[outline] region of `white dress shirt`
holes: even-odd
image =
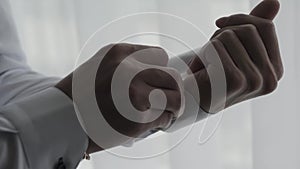
[[[47,77],[33,71],[30,68],[26,63],[26,59],[19,42],[17,32],[11,14],[9,3],[5,0],[1,0],[0,3],[0,169],[51,169],[58,168],[57,163],[62,161],[67,169],[75,169],[82,158],[88,144],[88,138],[78,122],[71,100],[59,90],[53,87],[60,79]]]
[[[1,0],[0,3],[0,169],[59,169],[58,162],[63,162],[67,169],[75,169],[81,159],[88,145],[88,138],[80,125],[75,113],[72,101],[64,94],[53,86],[60,80],[57,78],[47,77],[31,70],[26,63],[26,57],[22,50],[10,10],[9,3],[5,0]],[[192,96],[187,93],[186,98],[187,102],[185,112],[167,132],[172,132],[189,125],[206,117],[207,115],[203,110],[199,109],[198,103],[193,100]],[[122,145],[129,146],[141,139],[133,139]],[[150,132],[144,134],[141,138],[154,134]],[[196,117],[193,115],[198,111],[202,112]]]

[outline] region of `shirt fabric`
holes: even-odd
[[[62,163],[65,168],[72,169],[76,168],[88,146],[88,138],[80,125],[75,113],[72,101],[59,90],[53,87],[59,80],[58,78],[47,77],[31,70],[26,63],[26,58],[21,47],[11,13],[8,0],[1,0],[0,3],[0,169],[57,169],[62,168]]]

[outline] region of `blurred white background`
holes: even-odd
[[[112,168],[147,169],[180,169],[184,168],[193,169],[280,169],[284,168],[293,169],[300,169],[300,113],[298,109],[299,100],[297,97],[300,93],[300,68],[296,65],[300,65],[298,41],[300,34],[297,28],[300,24],[300,2],[296,0],[281,1],[282,9],[276,21],[285,68],[285,76],[277,91],[270,96],[257,99],[251,102],[241,104],[225,111],[223,119],[217,131],[205,145],[199,145],[198,141],[200,133],[199,123],[185,141],[167,154],[152,159],[142,160],[132,160],[120,158],[104,152],[93,155],[91,161],[86,161],[81,164],[80,169]],[[30,64],[34,69],[47,75],[64,76],[73,70],[78,52],[88,38],[100,27],[112,20],[131,13],[153,11],[169,13],[185,18],[201,29],[209,37],[216,29],[214,22],[218,17],[241,12],[246,13],[260,1],[258,0],[168,0],[129,0],[125,1],[119,0],[31,0],[24,1],[16,0],[10,0],[20,36]],[[155,146],[167,146],[173,141],[166,137],[161,137],[161,145],[143,145],[144,150],[155,149]],[[160,29],[172,31],[177,28],[169,27],[160,22],[158,17],[157,25],[150,25]],[[148,25],[142,25],[136,30],[141,30]],[[153,43],[159,42],[159,38],[153,41]],[[142,38],[139,43],[144,43]]]

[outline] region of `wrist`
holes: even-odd
[[[66,95],[72,100],[73,100],[72,93],[72,80],[73,76],[74,75],[70,74],[54,86]]]
[[[73,74],[70,74],[54,86],[66,95],[71,99],[73,100],[72,93],[72,82]],[[90,154],[100,151],[104,150],[100,147],[94,142],[89,138],[88,149],[87,147],[86,154]]]
[[[93,141],[93,140],[89,138],[89,142],[88,147],[86,151],[87,154],[90,154],[101,151],[104,149],[100,147]]]

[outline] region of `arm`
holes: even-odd
[[[198,116],[202,116],[205,112],[216,113],[221,110],[250,99],[271,93],[276,89],[277,85],[283,74],[283,66],[281,60],[278,42],[274,25],[272,21],[278,13],[280,5],[278,1],[263,1],[248,15],[233,15],[229,17],[224,17],[215,22],[220,29],[215,33],[206,46],[204,46],[200,51],[196,48],[195,52],[188,52],[181,55],[177,58],[171,59],[169,65],[175,68],[179,59],[182,59],[189,67],[192,73],[184,79],[186,90],[189,91],[189,79],[196,78],[199,88],[201,102],[196,103],[192,98],[193,105],[186,107],[186,114],[190,111],[194,111],[197,107],[201,107]],[[205,60],[217,58],[222,62],[222,66],[226,77],[226,94],[217,97],[217,102],[212,103],[211,95],[212,91],[210,78],[220,76],[220,74],[214,74],[211,68],[217,68],[221,65],[211,62],[209,64],[214,66],[208,67],[204,66],[204,63],[198,58],[205,58]],[[215,54],[203,56],[201,50],[214,51]],[[181,123],[184,119],[177,119],[183,126],[187,126],[189,123]],[[179,70],[181,74],[187,72],[187,70]],[[208,71],[211,71],[211,76],[208,76]],[[223,106],[219,108],[218,104]],[[201,118],[196,119],[201,121]]]
[[[54,88],[53,87],[26,98],[7,106],[0,110],[0,131],[1,135],[0,140],[0,168],[19,169],[42,169],[53,169],[58,163],[63,161],[66,168],[75,169],[82,158],[87,147],[88,141],[86,136],[80,125],[74,112],[73,105],[69,98],[63,94],[58,90]],[[53,107],[49,105],[54,105]]]
[[[155,130],[168,128],[173,118],[179,117],[181,98],[181,87],[182,81],[176,70],[167,67],[168,60],[168,56],[164,50],[158,47],[129,44],[113,44],[104,47],[97,52],[91,59],[77,68],[72,74],[61,81],[56,86],[73,100],[80,115],[84,125],[85,130],[91,139],[88,150],[89,153],[99,151],[121,145],[128,145],[140,137],[143,138],[144,135]],[[166,105],[162,105],[164,101],[158,101],[163,98],[156,93],[152,95],[152,102],[149,98],[149,93],[155,89],[162,90],[165,94],[167,100]],[[113,100],[113,94],[117,94],[117,100]],[[122,103],[122,109],[117,109],[116,105],[120,105]],[[113,84],[112,81],[113,76],[117,82]],[[130,108],[131,102],[135,109]],[[91,141],[97,142],[98,146]],[[95,86],[91,86],[94,82]],[[128,101],[125,97],[129,97]],[[172,74],[173,78],[169,75]]]
[[[17,33],[16,28],[11,15],[10,6],[8,0],[1,0],[0,3],[0,100],[0,168],[15,169],[38,169],[42,168],[49,169],[53,169],[61,157],[65,164],[69,168],[75,168],[83,156],[83,154],[87,147],[87,137],[80,126],[74,110],[72,101],[56,88],[51,88],[60,80],[57,78],[49,78],[31,70],[26,63],[26,59],[20,44]]]
[[[9,1],[5,0],[1,0],[0,3],[0,94],[1,92],[0,101],[0,107],[32,94],[36,92],[44,89],[52,85],[57,81],[57,79],[47,78],[37,73],[32,71],[26,63],[26,57],[21,47],[17,32],[13,18],[11,14],[11,10],[10,6]]]
[[[11,8],[9,2],[6,0],[1,0],[0,3],[0,54],[0,58],[4,57],[2,56],[8,57],[12,60],[16,62],[23,63],[25,63],[25,56],[20,44],[15,24],[13,18],[11,14]],[[1,64],[1,59],[0,62]]]

